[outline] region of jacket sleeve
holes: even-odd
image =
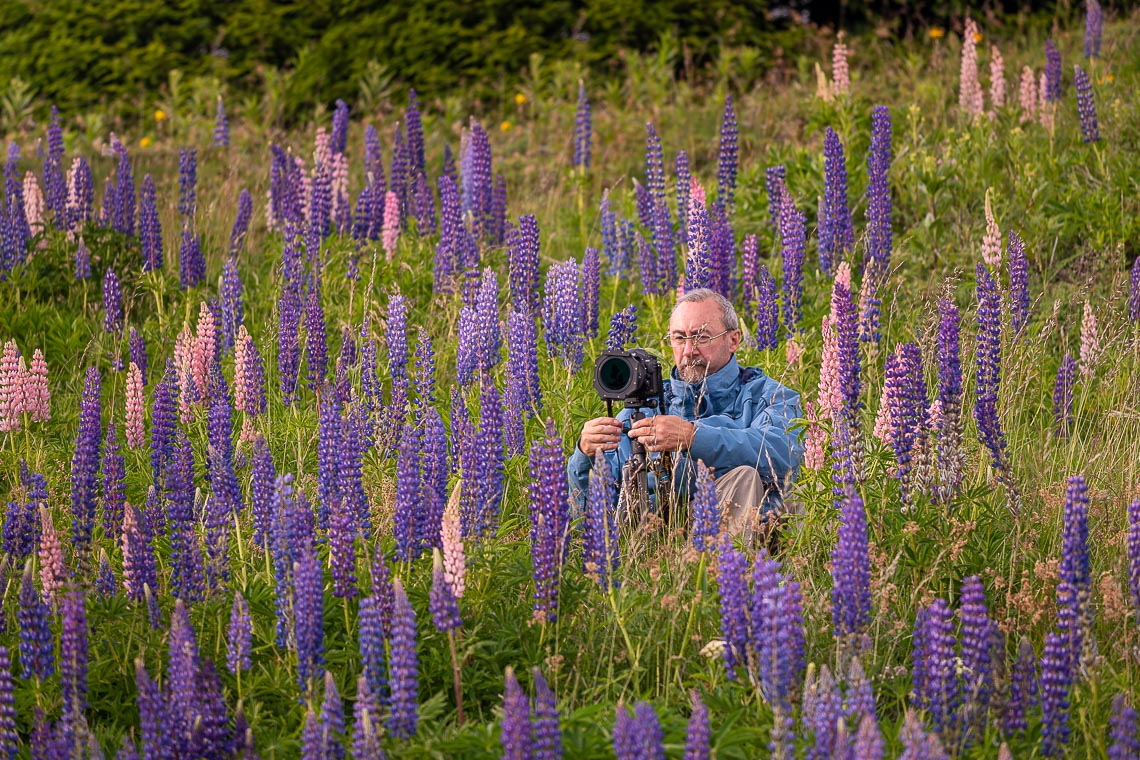
[[[592,467],[592,461],[578,447],[575,442],[573,454],[569,458],[567,464],[567,474],[570,502],[578,515],[584,510],[588,487],[589,474]]]
[[[712,466],[721,474],[739,466],[754,466],[766,482],[782,482],[797,471],[802,454],[802,447],[797,432],[791,429],[794,420],[802,416],[799,393],[771,381],[776,386],[767,406],[754,415],[749,426],[742,428],[720,425],[716,416],[695,421],[696,428],[689,454],[694,459],[699,459]],[[745,404],[763,405],[763,394],[758,393]]]

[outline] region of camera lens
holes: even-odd
[[[607,391],[614,393],[619,393],[629,385],[631,374],[631,369],[629,361],[623,357],[611,357],[602,363],[597,372],[597,378],[602,387]]]

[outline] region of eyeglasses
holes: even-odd
[[[701,348],[708,346],[712,342],[732,331],[732,329],[727,329],[716,335],[710,335],[705,332],[699,332],[693,335],[686,335],[682,333],[669,333],[664,336],[664,340],[670,344],[674,349],[681,349],[687,343],[691,342],[694,347]]]

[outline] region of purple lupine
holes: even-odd
[[[842,697],[837,684],[829,668],[824,665],[811,689],[810,704],[809,693],[805,690],[803,718],[804,723],[812,729],[812,743],[808,750],[806,757],[810,760],[820,760],[842,754],[842,749],[838,744],[840,739],[838,725],[843,722],[843,710]],[[773,753],[791,757],[791,746],[773,746]]]
[[[742,243],[741,266],[741,290],[743,298],[745,316],[755,319],[757,318],[759,278],[760,268],[759,240],[757,234],[747,234]]]
[[[1046,634],[1044,651],[1041,659],[1040,696],[1042,711],[1042,729],[1041,750],[1044,757],[1055,757],[1063,754],[1064,746],[1068,744],[1070,730],[1069,723],[1070,693],[1074,680],[1073,665],[1064,633],[1050,632]]]
[[[850,209],[848,202],[846,161],[843,146],[838,136],[830,126],[825,129],[824,147],[825,165],[825,187],[819,223],[819,261],[821,270],[830,277],[838,265],[854,247],[854,235]]]
[[[361,664],[361,676],[369,685],[370,691],[379,701],[387,695],[387,665],[384,641],[384,620],[378,595],[374,594],[363,598],[360,602],[358,621],[358,635]]]
[[[895,473],[900,482],[904,501],[911,501],[915,485],[911,462],[914,449],[920,439],[927,405],[926,390],[920,349],[913,343],[903,343],[896,346],[895,350],[887,360],[886,372],[887,396],[889,405],[890,438],[898,466]]]
[[[353,510],[343,497],[334,499],[329,517],[328,534],[330,568],[333,581],[333,596],[343,599],[356,597],[357,591],[355,540],[357,532],[357,520]]]
[[[599,325],[600,263],[598,249],[588,246],[585,250],[583,257],[581,276],[583,303],[583,325],[582,332],[589,338],[597,337]]]
[[[618,221],[616,215],[612,209],[609,194],[609,188],[603,190],[602,198],[599,206],[601,234],[603,243],[602,252],[608,262],[607,273],[612,276],[622,277],[629,264],[627,252],[621,244],[618,231]],[[534,291],[537,297],[537,287]],[[507,244],[510,245],[510,237]]]
[[[1129,582],[1134,611],[1140,621],[1140,497],[1131,503],[1128,509],[1129,531],[1128,535],[1127,550],[1129,561]]]
[[[891,195],[888,175],[892,158],[892,128],[889,110],[883,104],[873,108],[871,143],[868,159],[867,218],[867,245],[863,263],[864,289],[866,295],[860,297],[860,341],[878,343],[881,335],[879,325],[880,314],[878,293],[889,271],[893,245]]]
[[[732,299],[738,285],[736,273],[737,264],[735,233],[723,207],[718,201],[710,210],[709,225],[709,242],[713,274],[712,281],[714,290]]]
[[[302,730],[301,745],[301,757],[306,759],[313,758],[326,758],[326,748],[324,744],[320,723],[317,714],[310,703],[307,708]]]
[[[684,230],[688,228],[688,211],[690,206],[691,176],[689,157],[686,151],[679,150],[675,159],[675,186],[679,228]]]
[[[76,279],[87,279],[91,277],[90,253],[83,239],[81,237],[76,248],[74,257],[75,267],[75,275]]]
[[[323,614],[323,572],[320,564],[312,547],[301,547],[293,567],[293,609],[294,639],[298,660],[298,685],[303,693],[309,693],[314,688],[314,683],[323,677],[324,651],[325,653]]]
[[[694,199],[689,210],[687,237],[688,253],[686,257],[684,287],[686,292],[701,288],[716,287],[714,265],[710,241],[709,213],[702,203]]]
[[[1100,57],[1103,28],[1103,12],[1098,0],[1086,0],[1086,23],[1084,43],[1084,54],[1085,58]]]
[[[116,335],[122,328],[123,314],[122,297],[119,279],[113,268],[108,267],[104,275],[103,288],[104,331]]]
[[[853,488],[848,488],[844,494],[840,506],[840,522],[837,539],[831,554],[831,566],[833,579],[832,600],[832,615],[835,634],[838,639],[850,641],[864,632],[870,620],[871,606],[869,550],[866,515],[862,499]]]
[[[215,588],[228,579],[229,565],[228,558],[229,528],[242,506],[242,496],[235,472],[232,433],[232,405],[228,387],[219,367],[215,364],[210,383],[210,403],[208,415],[208,444],[207,459],[212,492],[204,520],[206,532],[207,551],[210,561],[208,568],[211,584]]]
[[[584,84],[580,80],[579,87],[575,121],[573,167],[585,170],[590,168],[592,153],[592,127],[591,108]]]
[[[630,741],[627,749],[619,750],[617,743],[617,728],[615,725],[615,750],[618,760],[665,760],[665,754],[662,731],[658,717],[652,705],[646,702],[638,702],[634,708],[634,716],[627,729]],[[619,704],[618,709],[621,714],[625,712],[625,707]]]
[[[51,627],[51,609],[35,587],[32,578],[32,564],[30,560],[25,566],[19,594],[19,606],[17,618],[19,624],[21,676],[26,679],[35,678],[41,682],[51,676],[55,670],[54,643]]]
[[[180,288],[184,290],[197,286],[204,281],[206,274],[206,265],[199,238],[189,226],[182,230],[179,252],[179,272]]]
[[[194,461],[192,445],[184,432],[179,428],[176,433],[174,458],[165,476],[164,495],[167,503],[166,524],[170,536],[172,573],[171,588],[176,597],[188,601],[197,601],[204,593],[205,571],[198,539],[195,529],[196,517],[194,511]]]
[[[636,305],[631,303],[621,310],[612,315],[606,339],[606,350],[623,350],[627,344],[634,342],[637,325],[637,314]]]
[[[771,167],[767,167],[765,171],[766,188],[770,225],[778,240],[780,230],[779,226],[781,211],[783,207],[783,198],[786,191],[786,169],[784,165],[776,165]]]
[[[355,406],[341,421],[342,426],[340,440],[343,448],[342,459],[337,468],[339,477],[339,490],[352,521],[351,526],[353,533],[359,532],[366,537],[371,531],[370,509],[363,482],[363,458],[366,452],[365,428],[366,422],[363,409]]]
[[[229,249],[229,256],[234,259],[243,252],[253,212],[253,205],[251,196],[248,189],[242,188],[238,198],[238,211],[231,231]]]
[[[222,322],[222,344],[227,350],[233,348],[235,343],[238,329],[244,322],[244,309],[242,297],[243,287],[237,267],[236,259],[231,256],[227,258],[223,268],[220,286],[220,307]]]
[[[570,259],[553,265],[548,269],[544,290],[543,325],[549,354],[558,356],[568,369],[575,370],[582,364],[584,336],[581,331],[583,303],[579,268],[575,259]]]
[[[952,612],[944,599],[938,597],[930,606],[921,608],[915,623],[915,639],[912,652],[915,704],[929,710],[936,729],[940,731],[953,731],[958,705],[957,678],[955,667],[955,641],[953,633]]]
[[[1060,100],[1062,92],[1062,65],[1061,54],[1051,38],[1045,40],[1045,55],[1046,59],[1045,72],[1045,79],[1046,83],[1044,97],[1047,102],[1056,102]]]
[[[112,419],[107,425],[102,462],[103,526],[105,536],[115,536],[119,535],[123,514],[123,506],[125,502],[125,468],[119,445],[115,424]]]
[[[755,333],[756,347],[761,350],[775,349],[778,345],[779,337],[779,303],[777,293],[777,286],[766,265],[761,264],[757,281],[757,321]]]
[[[258,433],[253,446],[250,482],[251,509],[253,517],[254,540],[257,545],[265,547],[269,539],[273,516],[274,483],[277,475],[271,454],[263,434]]]
[[[964,458],[961,448],[961,425],[962,385],[959,346],[960,314],[950,297],[944,297],[938,303],[939,325],[937,337],[938,353],[938,397],[942,414],[942,423],[938,433],[940,481],[938,491],[938,500],[942,503],[948,503],[956,493],[961,482]]]
[[[1057,589],[1058,627],[1068,649],[1070,675],[1075,672],[1084,653],[1084,643],[1091,621],[1089,606],[1091,595],[1091,580],[1088,541],[1088,497],[1086,481],[1082,476],[1075,475],[1069,478],[1065,496],[1061,553]]]
[[[836,338],[836,355],[838,370],[838,382],[842,396],[841,419],[846,428],[846,435],[850,438],[854,437],[861,405],[860,396],[860,364],[855,307],[852,295],[843,283],[837,280],[834,284],[831,302],[831,310]]]
[[[651,228],[653,245],[656,255],[655,271],[658,278],[658,285],[662,292],[673,290],[677,284],[677,276],[675,256],[675,244],[672,225],[668,208],[663,200],[654,203],[652,214],[652,223]]]
[[[500,741],[503,747],[503,760],[531,760],[534,755],[529,699],[522,689],[512,668],[506,668],[503,710],[503,717],[501,723]]]
[[[793,336],[800,330],[799,325],[802,313],[802,272],[804,252],[806,244],[805,217],[796,207],[790,193],[781,184],[780,237],[782,244],[783,274],[782,288],[783,304],[783,322],[788,336]]]
[[[128,342],[130,362],[135,364],[139,368],[142,379],[143,385],[146,385],[147,381],[148,357],[146,343],[141,333],[139,333],[135,327],[131,325]]]
[[[499,307],[497,278],[492,268],[488,267],[483,271],[475,306],[473,330],[473,345],[476,362],[475,367],[482,372],[490,372],[501,360],[501,335],[499,321]]]
[[[318,465],[318,525],[323,530],[327,529],[330,509],[334,501],[341,499],[339,467],[343,456],[341,433],[342,426],[340,405],[336,395],[328,391],[327,386],[319,401],[318,443],[317,449]]]
[[[493,377],[484,372],[480,381],[480,415],[477,435],[480,451],[475,459],[474,478],[476,515],[475,524],[477,533],[482,536],[493,535],[498,528],[501,504],[504,492],[504,457],[502,403]]]
[[[760,684],[767,700],[785,715],[790,715],[790,700],[804,667],[804,640],[801,597],[798,584],[780,573],[781,564],[769,557],[766,549],[762,548],[756,558],[752,572],[753,587],[749,612],[750,624],[749,639]]]
[[[652,122],[646,122],[645,179],[645,184],[653,204],[665,202],[665,179],[663,154],[661,140],[655,127]]]
[[[163,248],[161,226],[157,209],[155,184],[149,172],[144,177],[139,197],[139,219],[138,228],[143,258],[142,271],[161,270],[163,265]]]
[[[456,350],[456,379],[460,386],[466,387],[470,384],[475,375],[479,359],[477,351],[478,336],[478,311],[474,306],[462,305],[460,309],[457,327],[458,331]]]
[[[569,506],[566,491],[562,442],[552,419],[547,419],[544,438],[534,441],[530,453],[530,481],[529,490],[533,576],[535,580],[535,620],[542,623],[554,623],[557,617],[559,594],[559,582],[569,529]]]
[[[1013,667],[1009,683],[1009,697],[1003,712],[1002,731],[1008,735],[1019,735],[1027,729],[1026,711],[1036,704],[1038,687],[1036,658],[1031,643],[1023,638],[1020,643],[1018,655]]]
[[[95,585],[96,594],[103,599],[110,599],[115,595],[116,583],[114,573],[109,560],[106,554],[102,552],[96,578]]]
[[[218,95],[213,133],[213,144],[217,147],[228,148],[230,144],[230,133],[228,120],[221,95]]]
[[[63,133],[57,108],[53,103],[47,133],[48,150],[43,157],[44,193],[47,208],[53,212],[55,226],[59,229],[69,229],[66,222],[68,186],[63,167],[64,151]]]
[[[234,676],[241,672],[249,670],[251,666],[252,624],[248,604],[240,592],[235,592],[229,623],[227,629],[227,655],[226,659],[227,667]]]
[[[1074,77],[1077,102],[1077,109],[1081,127],[1083,141],[1087,143],[1100,141],[1099,130],[1092,89],[1092,85],[1088,75],[1080,65],[1074,65]]]
[[[556,697],[538,667],[532,669],[535,686],[535,695],[532,710],[532,724],[534,740],[534,760],[561,760],[563,756],[562,739]]]
[[[463,259],[463,251],[473,244],[463,218],[463,213],[457,186],[450,177],[444,176],[439,179],[440,209],[440,236],[434,252],[433,275],[433,294],[451,293],[455,285],[455,276]]]
[[[527,312],[511,311],[508,317],[508,345],[507,376],[504,398],[508,419],[504,437],[511,456],[521,453],[525,440],[524,420],[541,412],[542,403],[538,372],[536,329],[533,316]]]
[[[345,756],[345,750],[339,739],[345,731],[344,707],[332,673],[326,670],[324,684],[324,696],[322,702],[320,714],[320,722],[322,733],[322,741],[326,749],[326,760],[343,760]]]
[[[86,600],[82,589],[76,589],[66,593],[63,598],[60,611],[62,622],[60,637],[60,681],[64,716],[70,719],[82,713],[87,707],[88,634],[87,627]]]
[[[335,103],[332,121],[332,128],[329,140],[329,148],[334,153],[344,153],[346,149],[350,115],[349,107],[344,101],[338,98]],[[411,97],[415,97],[413,89]]]
[[[694,548],[698,551],[703,552],[712,550],[719,532],[721,517],[713,474],[702,460],[697,461],[695,489],[690,499],[689,510],[692,519],[691,534]]]
[[[421,507],[420,476],[420,433],[411,420],[404,423],[398,450],[395,502],[393,518],[393,533],[396,543],[396,555],[403,561],[408,561],[419,556],[420,548],[414,541],[415,515]]]
[[[612,734],[613,749],[618,760],[637,760],[640,756],[640,749],[634,721],[625,705],[619,702],[615,711],[615,722]]]
[[[598,452],[589,477],[585,513],[583,552],[583,571],[603,588],[618,585],[614,575],[620,561],[618,525],[616,511],[617,491],[610,468],[602,453]]]
[[[418,660],[416,650],[417,637],[415,612],[407,598],[402,582],[397,578],[393,581],[395,597],[395,604],[392,618],[390,644],[390,670],[391,712],[386,725],[391,734],[399,739],[416,736],[418,720]]]
[[[687,727],[684,760],[707,760],[710,756],[710,750],[709,746],[710,738],[709,712],[695,688],[691,693],[690,698],[692,710]]]
[[[115,196],[113,209],[114,213],[111,223],[114,230],[128,236],[134,236],[135,230],[136,199],[130,159],[127,151],[121,142],[116,141],[113,146],[117,153],[119,159],[116,172],[114,191]]]
[[[1001,338],[1000,299],[996,283],[983,263],[979,262],[976,267],[978,308],[977,313],[977,395],[974,411],[980,437],[991,453],[995,469],[1004,476],[1008,467],[1005,455],[1005,438],[1001,428],[997,405],[1000,382]]]
[[[429,609],[436,629],[446,633],[460,628],[462,624],[458,603],[450,584],[445,577],[440,552],[435,550],[433,560],[433,579],[429,599]]]
[[[1030,297],[1028,283],[1028,263],[1024,243],[1014,230],[1010,230],[1008,234],[1009,269],[1010,287],[1010,324],[1013,335],[1028,339],[1025,329],[1029,319],[1030,303]]]
[[[319,288],[313,286],[308,292],[305,308],[305,325],[306,339],[305,352],[307,385],[312,389],[318,389],[324,381],[328,370],[326,323]]]
[[[737,121],[731,92],[726,95],[719,136],[717,201],[724,209],[726,214],[731,215],[735,205],[735,191],[738,169],[739,154]]]
[[[100,402],[101,384],[99,372],[96,367],[89,367],[86,372],[85,384],[80,407],[80,419],[71,466],[73,529],[73,539],[80,553],[86,555],[90,548],[95,517],[97,492],[99,488],[101,408]]]
[[[196,211],[197,153],[196,148],[179,149],[179,214],[187,219],[192,223]],[[145,179],[144,181],[144,194],[145,192]]]
[[[423,548],[442,547],[441,529],[444,511],[448,496],[448,445],[446,429],[438,410],[434,407],[428,407],[420,424],[423,428],[420,485],[422,508],[417,512],[414,533],[416,543]]]
[[[177,425],[177,406],[176,402],[177,384],[177,373],[172,358],[167,358],[163,379],[155,385],[151,415],[151,458],[154,484],[161,486],[167,463],[173,460],[175,433]]]
[[[389,373],[394,378],[406,378],[408,354],[407,333],[407,312],[408,306],[407,299],[398,293],[394,293],[389,297],[385,327],[386,343],[388,351]]]
[[[278,304],[278,367],[282,400],[288,407],[293,404],[297,390],[300,361],[300,351],[299,330],[302,313],[300,294],[295,286],[284,282]]]
[[[1138,719],[1137,712],[1130,703],[1126,693],[1119,693],[1113,698],[1109,735],[1111,743],[1108,749],[1108,760],[1125,760],[1132,758],[1140,757],[1140,741],[1137,736],[1137,725]]]
[[[961,623],[960,632],[960,643],[962,670],[960,686],[963,709],[964,728],[968,733],[964,738],[965,743],[972,743],[979,738],[979,732],[984,729],[987,713],[995,688],[995,666],[992,654],[996,637],[998,633],[996,625],[989,617],[983,584],[978,576],[974,575],[965,579],[962,584],[959,613]]]
[[[736,678],[738,665],[747,665],[750,631],[746,557],[726,541],[719,552],[717,577],[721,623],[721,634],[725,641],[723,656],[729,678]]]
[[[1073,421],[1073,393],[1077,370],[1077,365],[1070,352],[1066,351],[1056,375],[1053,392],[1054,430],[1059,437],[1066,438]]]
[[[1134,261],[1130,273],[1129,320],[1135,323],[1140,323],[1140,255]]]
[[[0,756],[12,760],[16,757],[19,745],[19,736],[17,732],[15,703],[11,661],[9,651],[6,646],[0,646]]]
[[[142,657],[135,659],[136,700],[140,718],[140,727],[141,757],[145,760],[156,760],[171,756],[169,726],[163,697],[159,685],[148,675]]]
[[[465,145],[461,152],[461,176],[464,214],[469,212],[473,215],[476,237],[486,238],[491,214],[492,186],[493,173],[491,148],[488,135],[480,123],[472,115]]]

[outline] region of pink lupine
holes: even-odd
[[[382,243],[388,260],[391,260],[394,254],[400,231],[400,223],[399,200],[395,192],[389,190],[385,197],[385,201],[382,232]]]
[[[1080,335],[1081,340],[1079,356],[1079,367],[1082,376],[1088,377],[1094,374],[1096,365],[1101,354],[1101,344],[1096,316],[1093,311],[1090,302],[1085,300]]]
[[[1040,74],[1037,92],[1038,112],[1039,120],[1043,128],[1052,133],[1054,128],[1055,104],[1047,104],[1045,96],[1048,90],[1046,73],[1044,71]]]
[[[144,409],[145,403],[141,369],[132,361],[129,366],[125,393],[126,415],[126,423],[125,427],[127,443],[132,450],[136,450],[144,444]]]
[[[938,434],[942,429],[945,419],[942,408],[942,401],[938,398],[934,398],[927,409],[927,430]]]
[[[24,416],[29,410],[29,392],[34,393],[32,386],[32,379],[27,367],[25,358],[21,356],[18,360],[17,371],[9,396],[9,414],[12,424],[12,431],[20,429]]]
[[[25,409],[30,415],[31,421],[38,422],[50,420],[51,415],[50,406],[50,394],[46,361],[41,350],[37,348],[34,352],[25,387]]]
[[[331,160],[332,156],[331,141],[331,134],[322,126],[317,129],[314,140],[314,145],[313,160],[314,166],[328,164]]]
[[[246,412],[245,394],[246,374],[245,364],[247,351],[246,339],[251,339],[243,323],[239,327],[235,343],[235,370],[233,388],[233,402],[235,410]]]
[[[193,421],[194,387],[194,383],[190,367],[188,364],[181,371],[179,377],[179,414],[180,420],[183,425],[188,425]]]
[[[978,76],[978,61],[975,37],[979,31],[973,19],[967,19],[963,35],[960,74],[959,106],[962,111],[973,117],[980,116],[984,110],[984,98]]]
[[[873,429],[873,435],[881,441],[886,446],[891,447],[891,415],[890,386],[884,383],[880,399],[879,409],[877,413]]]
[[[190,365],[194,342],[194,335],[188,323],[184,322],[183,326],[175,340],[173,355],[174,365],[178,372],[180,380],[183,372],[187,370]]]
[[[850,87],[850,80],[848,59],[849,51],[841,35],[833,47],[832,56],[832,92],[835,97],[847,97]]]
[[[33,237],[39,236],[44,231],[44,198],[36,176],[32,171],[27,172],[23,181],[24,209],[29,229]],[[46,240],[39,240],[40,247],[46,246]]]
[[[996,112],[1005,107],[1005,89],[1004,60],[997,46],[992,44],[991,49],[990,72],[990,98],[992,111]]]
[[[456,598],[462,598],[465,590],[465,557],[462,539],[459,503],[458,498],[451,498],[444,511],[441,524],[441,540],[443,552],[444,575]]]
[[[199,400],[205,400],[207,393],[211,365],[214,359],[216,348],[216,333],[214,317],[206,303],[202,302],[200,307],[195,338],[191,354],[191,368],[193,377],[198,393]]]
[[[331,176],[330,185],[332,201],[332,212],[334,218],[342,218],[345,214],[345,207],[349,204],[348,193],[348,159],[344,153],[337,153],[332,156],[331,163]]]
[[[837,267],[834,282],[843,285],[850,294],[851,291],[851,281],[852,277],[850,265],[847,261],[841,261]],[[836,319],[835,306],[835,300],[833,299],[830,314],[833,325]]]
[[[16,400],[20,394],[19,373],[20,357],[18,347],[14,341],[10,340],[4,344],[3,353],[0,357],[0,432],[4,432],[18,429],[20,420]]]
[[[789,366],[795,366],[799,364],[802,357],[803,350],[793,337],[787,341],[785,345],[785,351],[786,361]]]
[[[1020,122],[1023,123],[1036,120],[1037,114],[1037,86],[1036,77],[1031,67],[1024,66],[1021,73],[1019,91],[1019,103],[1021,111]]]
[[[49,601],[53,603],[57,600],[57,592],[63,590],[66,582],[66,575],[61,544],[53,522],[46,508],[40,510],[41,528],[38,552],[40,583],[43,596]]]
[[[987,189],[985,200],[986,231],[983,238],[982,251],[984,262],[992,269],[996,269],[1000,266],[1002,258],[1002,245],[1000,231],[993,214],[990,193]]]
[[[694,175],[690,179],[690,196],[689,213],[691,214],[698,204],[703,208],[706,206],[706,192],[703,186]]]
[[[832,323],[832,318],[828,315],[824,315],[822,323],[823,346],[818,394],[819,411],[821,418],[834,420],[842,408],[844,400],[839,378],[840,374],[838,343],[838,335]]]
[[[137,598],[141,593],[133,569],[138,566],[138,558],[133,556],[137,546],[136,542],[131,539],[137,527],[136,520],[137,510],[128,505],[124,511],[119,541],[123,559],[123,583],[124,589],[130,597]]]
[[[807,401],[804,405],[805,418],[809,421],[805,436],[803,465],[808,469],[819,470],[823,468],[826,462],[825,445],[827,434],[819,422],[816,412],[816,405],[814,401]]]

